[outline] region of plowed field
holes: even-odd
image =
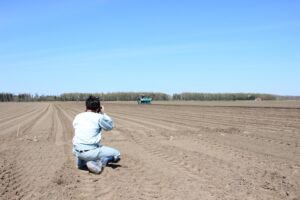
[[[73,135],[72,121],[75,115],[84,110],[84,102],[71,103],[67,102],[44,102],[42,103],[0,103],[0,199],[100,199],[104,200],[117,199],[189,199],[268,199],[272,200],[287,199],[300,199],[300,102],[242,102],[164,103],[157,102],[151,105],[138,105],[134,103],[104,103],[106,113],[112,117],[115,123],[115,130],[103,133],[102,144],[119,149],[123,157],[119,164],[106,167],[100,175],[95,175],[85,171],[76,169],[71,150],[72,146],[71,142]]]

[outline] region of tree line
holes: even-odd
[[[275,100],[277,99],[277,95],[266,94],[250,93],[181,93],[179,94],[173,94],[173,100],[183,100],[187,101],[191,100],[198,101],[226,101],[245,100],[254,100],[258,99],[265,100]]]
[[[59,95],[40,95],[36,94],[34,95],[27,93],[16,94],[10,93],[0,93],[0,102],[18,102],[41,101],[83,101],[88,98],[89,95],[93,95],[100,98],[101,101],[133,101],[137,100],[138,97],[142,95],[145,96],[150,97],[154,100],[161,101],[171,100],[172,97],[169,95],[164,93],[154,92],[145,92],[141,93],[135,92],[114,92],[112,93],[63,93]]]
[[[154,100],[163,101],[170,100],[171,96],[167,94],[163,93],[155,92],[144,92],[140,93],[136,92],[114,92],[112,93],[94,93],[91,95],[93,95],[100,98],[100,100],[105,101],[133,101],[137,100],[138,97],[142,95],[145,96],[150,97]],[[63,101],[83,101],[92,93],[62,93],[59,98]]]
[[[22,93],[15,95],[17,94],[9,93],[0,93],[0,102],[21,102],[38,101],[59,101],[60,99],[60,97],[59,96],[51,95],[40,95],[36,94],[34,95],[27,93]]]
[[[99,97],[101,101],[135,101],[140,96],[145,96],[150,97],[154,100],[159,101],[167,101],[171,100],[180,101],[224,101],[247,100],[254,100],[258,99],[263,100],[300,100],[300,96],[282,96],[269,94],[251,93],[187,93],[189,92],[182,93],[178,93],[170,95],[164,93],[154,92],[114,92],[110,93],[63,93],[59,95],[40,95],[36,94],[34,95],[27,93],[14,94],[12,93],[0,93],[0,102],[18,102],[41,101],[84,101],[89,95],[93,95]]]

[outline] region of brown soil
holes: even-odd
[[[106,111],[115,121],[115,129],[111,132],[104,132],[102,141],[104,145],[115,147],[121,151],[122,159],[119,164],[106,167],[100,175],[95,175],[88,172],[76,169],[71,151],[72,145],[73,130],[71,122],[76,114],[84,110],[84,103],[56,103],[0,103],[0,199],[102,199],[106,200],[115,199],[190,199],[279,199],[300,199],[300,102],[278,102],[274,103],[262,102],[224,102],[158,103],[151,105],[138,105],[134,103],[104,103]]]

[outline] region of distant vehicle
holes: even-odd
[[[137,100],[138,104],[151,104],[152,98],[143,96],[139,96]]]

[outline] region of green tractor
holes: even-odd
[[[137,100],[138,104],[151,104],[152,98],[143,96],[139,96]]]

